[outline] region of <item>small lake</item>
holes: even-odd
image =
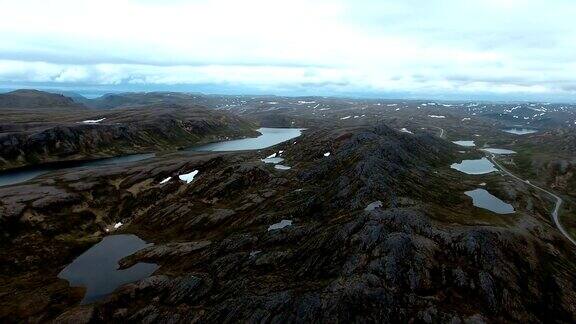
[[[81,304],[86,304],[94,302],[103,298],[111,293],[117,288],[122,285],[140,280],[150,276],[159,266],[155,264],[143,263],[139,263],[127,269],[119,270],[118,262],[123,258],[128,256],[150,245],[136,236],[129,234],[108,236],[78,257],[64,269],[59,273],[58,277],[67,280],[72,287],[86,287],[86,292]]]
[[[151,158],[155,156],[154,152],[147,154],[137,154],[118,157],[101,159],[89,161],[68,161],[42,165],[38,166],[24,167],[24,168],[0,172],[0,187],[24,182],[35,178],[43,174],[59,170],[83,167],[93,167],[115,165],[139,161]]]
[[[483,151],[494,154],[503,155],[516,154],[516,152],[511,150],[506,149],[492,148],[487,148],[483,149],[480,149]]]
[[[261,159],[261,161],[267,164],[276,164],[280,163],[284,161],[284,158],[278,157],[269,157],[267,158]]]
[[[467,174],[478,175],[485,174],[498,171],[498,170],[492,162],[485,157],[475,160],[465,160],[460,163],[455,163],[451,165],[451,168]]]
[[[523,135],[536,133],[539,131],[535,129],[526,128],[522,128],[514,127],[513,128],[509,128],[502,130],[505,132],[512,134],[519,135]]]
[[[474,141],[468,140],[463,140],[459,141],[453,141],[453,143],[459,145],[459,146],[468,147],[475,147],[475,145]]]
[[[191,151],[231,151],[252,150],[263,149],[286,141],[300,136],[304,129],[296,128],[261,128],[256,130],[262,134],[257,137],[226,141],[208,144],[190,148]]]
[[[465,192],[466,195],[472,198],[474,206],[488,210],[498,214],[510,214],[516,212],[512,205],[505,202],[483,189],[476,189],[474,190]]]

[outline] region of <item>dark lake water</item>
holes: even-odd
[[[96,301],[105,297],[114,291],[119,286],[145,278],[151,275],[159,266],[155,264],[143,263],[139,263],[127,269],[118,270],[118,261],[150,245],[136,236],[129,234],[108,236],[78,257],[64,269],[59,273],[58,277],[67,280],[72,287],[86,287],[86,293],[81,303],[86,304]]]
[[[502,130],[505,132],[512,134],[519,135],[523,135],[536,133],[539,131],[535,129],[534,129],[518,127],[512,127],[514,128],[509,128]]]
[[[208,144],[191,148],[192,151],[233,151],[250,150],[263,149],[283,142],[297,137],[301,135],[303,129],[295,128],[261,128],[256,130],[262,134],[255,138],[250,138],[226,141]]]
[[[466,195],[472,198],[474,206],[488,210],[498,214],[510,214],[515,212],[514,207],[510,204],[506,203],[500,199],[483,189],[477,189],[465,192]]]
[[[34,167],[29,167],[8,171],[0,172],[0,187],[24,182],[35,178],[38,176],[54,171],[73,168],[86,167],[93,167],[122,164],[139,161],[151,158],[155,156],[153,152],[148,154],[137,154],[118,157],[101,159],[90,161],[74,161],[50,164]]]
[[[138,154],[90,161],[66,162],[52,164],[33,167],[28,167],[10,171],[0,172],[0,187],[24,182],[35,178],[41,175],[54,171],[79,167],[94,167],[127,163],[139,161],[155,157],[154,153],[148,154]],[[255,138],[249,138],[219,142],[190,148],[191,151],[233,151],[263,149],[294,138],[300,136],[303,129],[293,128],[261,128],[257,130],[262,134]]]
[[[495,166],[491,161],[484,157],[480,159],[474,160],[465,160],[460,163],[455,163],[451,165],[451,168],[467,174],[476,175],[486,174],[493,172],[498,171]]]

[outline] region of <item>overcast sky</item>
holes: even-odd
[[[54,0],[0,0],[0,87],[10,85],[81,87],[95,86],[118,89],[194,89],[198,85],[271,93],[336,94],[364,93],[369,94],[402,93],[424,97],[444,94],[474,97],[478,94],[555,98],[571,98],[576,92],[576,0],[366,0],[285,0],[224,0],[202,1],[166,0]]]

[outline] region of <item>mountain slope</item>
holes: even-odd
[[[83,104],[77,103],[72,99],[59,94],[55,94],[36,90],[26,90],[22,89],[0,95],[0,108],[24,108],[28,109],[33,108],[52,108],[56,107],[61,108],[85,108]]]
[[[229,321],[256,322],[573,322],[576,318],[573,254],[549,223],[546,208],[522,186],[507,188],[506,180],[497,174],[486,177],[490,187],[508,189],[497,191],[509,201],[516,195],[527,196],[530,213],[518,202],[516,215],[497,215],[474,208],[463,192],[478,183],[477,177],[466,177],[447,167],[460,155],[458,147],[425,133],[405,134],[382,125],[311,129],[301,137],[260,152],[205,154],[176,153],[129,169],[115,168],[103,170],[76,171],[47,180],[36,186],[18,186],[0,191],[4,245],[0,259],[7,267],[0,280],[5,288],[18,291],[0,304],[0,317],[23,320],[21,313],[42,321],[56,318],[78,322],[224,322]],[[161,266],[152,277],[121,287],[111,296],[94,305],[78,306],[78,289],[70,289],[55,277],[59,270],[88,246],[86,237],[97,238],[116,221],[126,224],[120,229],[156,243],[121,262],[124,268],[138,262],[154,262]],[[278,170],[259,159],[279,151],[291,170]],[[177,175],[199,169],[199,173],[191,185],[177,180]],[[286,219],[293,225],[272,231],[269,226]],[[33,295],[39,301],[32,305],[24,303]],[[369,205],[379,200],[379,207],[365,209]],[[17,192],[29,192],[24,201]],[[159,184],[170,175],[174,180]],[[38,292],[39,281],[45,289]]]
[[[135,92],[129,93],[107,94],[98,98],[85,101],[88,107],[100,109],[107,109],[127,107],[145,106],[159,104],[174,104],[183,105],[204,104],[207,102],[199,102],[196,96],[204,98],[205,96],[196,95],[187,93],[169,92],[145,92],[141,93]]]
[[[137,109],[126,108],[112,111],[98,112],[87,111],[82,113],[57,112],[43,113],[38,110],[32,112],[29,118],[16,110],[12,115],[6,115],[6,123],[0,123],[0,146],[0,169],[4,169],[39,163],[98,158],[134,153],[176,149],[229,137],[252,136],[258,134],[253,130],[255,126],[236,117],[224,113],[211,111],[202,107],[167,105],[158,105]],[[23,118],[36,119],[35,123],[22,123],[18,121]]]

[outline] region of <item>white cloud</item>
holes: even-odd
[[[494,92],[561,93],[576,83],[576,64],[573,55],[576,49],[576,28],[571,22],[576,5],[573,1],[513,0],[466,1],[446,0],[425,1],[405,0],[382,1],[322,0],[311,1],[221,0],[210,1],[110,0],[95,1],[79,0],[48,1],[32,0],[0,1],[0,82],[42,82],[94,84],[177,84],[224,83],[264,87],[332,84],[335,90],[362,89],[371,91],[454,92]]]

